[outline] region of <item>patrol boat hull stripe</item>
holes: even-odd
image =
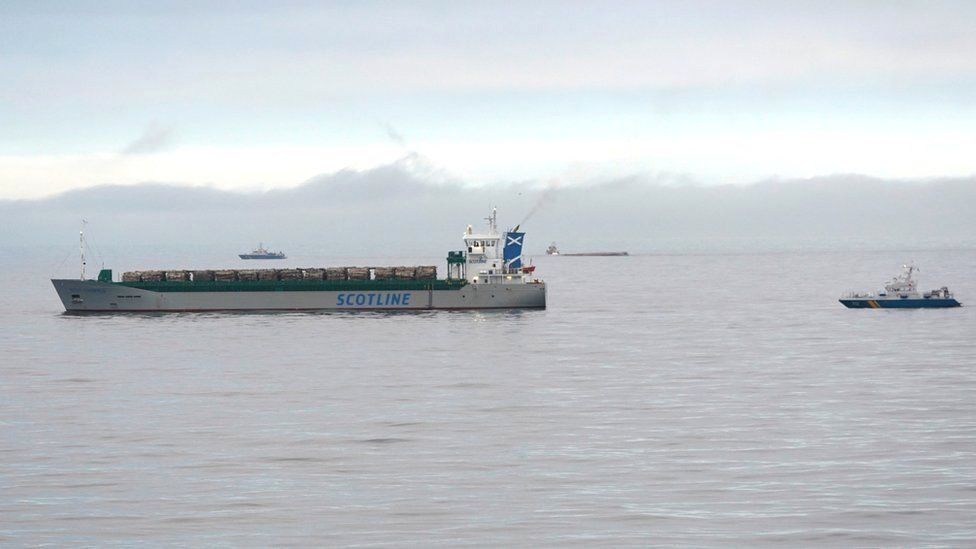
[[[955,299],[941,299],[931,298],[929,299],[898,299],[878,300],[856,299],[844,299],[838,300],[848,308],[943,308],[958,307],[962,304]]]

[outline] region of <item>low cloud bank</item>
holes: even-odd
[[[513,226],[532,214],[526,225],[529,253],[541,253],[551,240],[565,250],[627,250],[633,253],[680,251],[727,251],[850,248],[881,249],[976,246],[976,177],[922,182],[892,181],[844,175],[802,180],[771,181],[744,186],[665,185],[650,178],[636,177],[583,186],[523,183],[477,188],[417,173],[400,163],[365,171],[345,171],[316,177],[295,188],[250,194],[157,183],[129,186],[110,186],[74,191],[42,200],[0,201],[0,217],[7,245],[40,246],[72,242],[81,219],[87,219],[103,247],[156,246],[167,249],[217,247],[236,251],[261,241],[286,250],[353,256],[437,255],[456,247],[466,224],[481,224],[492,206],[498,206],[502,225]]]

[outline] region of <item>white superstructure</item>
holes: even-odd
[[[518,226],[505,233],[499,233],[497,226],[497,212],[494,208],[489,216],[485,219],[487,223],[487,232],[475,233],[473,226],[468,225],[463,238],[465,249],[465,271],[464,276],[469,283],[476,284],[523,284],[531,281],[531,269],[523,268],[521,264],[524,233],[518,231]]]

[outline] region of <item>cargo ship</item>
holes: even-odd
[[[239,254],[240,258],[245,260],[264,259],[271,259],[275,260],[280,259],[286,259],[286,255],[282,251],[272,252],[263,247],[263,243],[259,243],[259,247],[249,253]]]
[[[937,308],[958,307],[962,304],[955,299],[946,286],[931,291],[922,293],[918,292],[916,282],[913,278],[913,273],[919,269],[913,264],[903,265],[903,273],[895,277],[885,285],[885,289],[876,294],[864,292],[852,292],[841,297],[839,301],[848,308]]]
[[[465,249],[448,252],[446,278],[437,278],[437,266],[341,267],[237,270],[231,269],[199,270],[159,270],[126,272],[116,281],[111,269],[102,269],[95,280],[85,278],[85,249],[83,231],[81,237],[81,279],[51,279],[67,314],[119,312],[205,312],[371,310],[408,310],[546,308],[546,283],[534,277],[534,267],[522,264],[522,249],[525,233],[514,229],[500,233],[497,228],[497,212],[493,210],[487,219],[488,229],[477,233],[470,224],[462,236]]]

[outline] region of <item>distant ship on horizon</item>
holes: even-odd
[[[259,243],[258,248],[249,253],[243,254],[239,254],[239,258],[247,260],[252,259],[286,259],[286,255],[282,251],[272,252],[264,248],[263,247],[263,243]]]
[[[604,252],[595,252],[573,253],[564,253],[559,251],[554,241],[546,250],[547,255],[577,256],[598,256],[602,257],[609,256],[627,256],[630,254],[626,251]]]

